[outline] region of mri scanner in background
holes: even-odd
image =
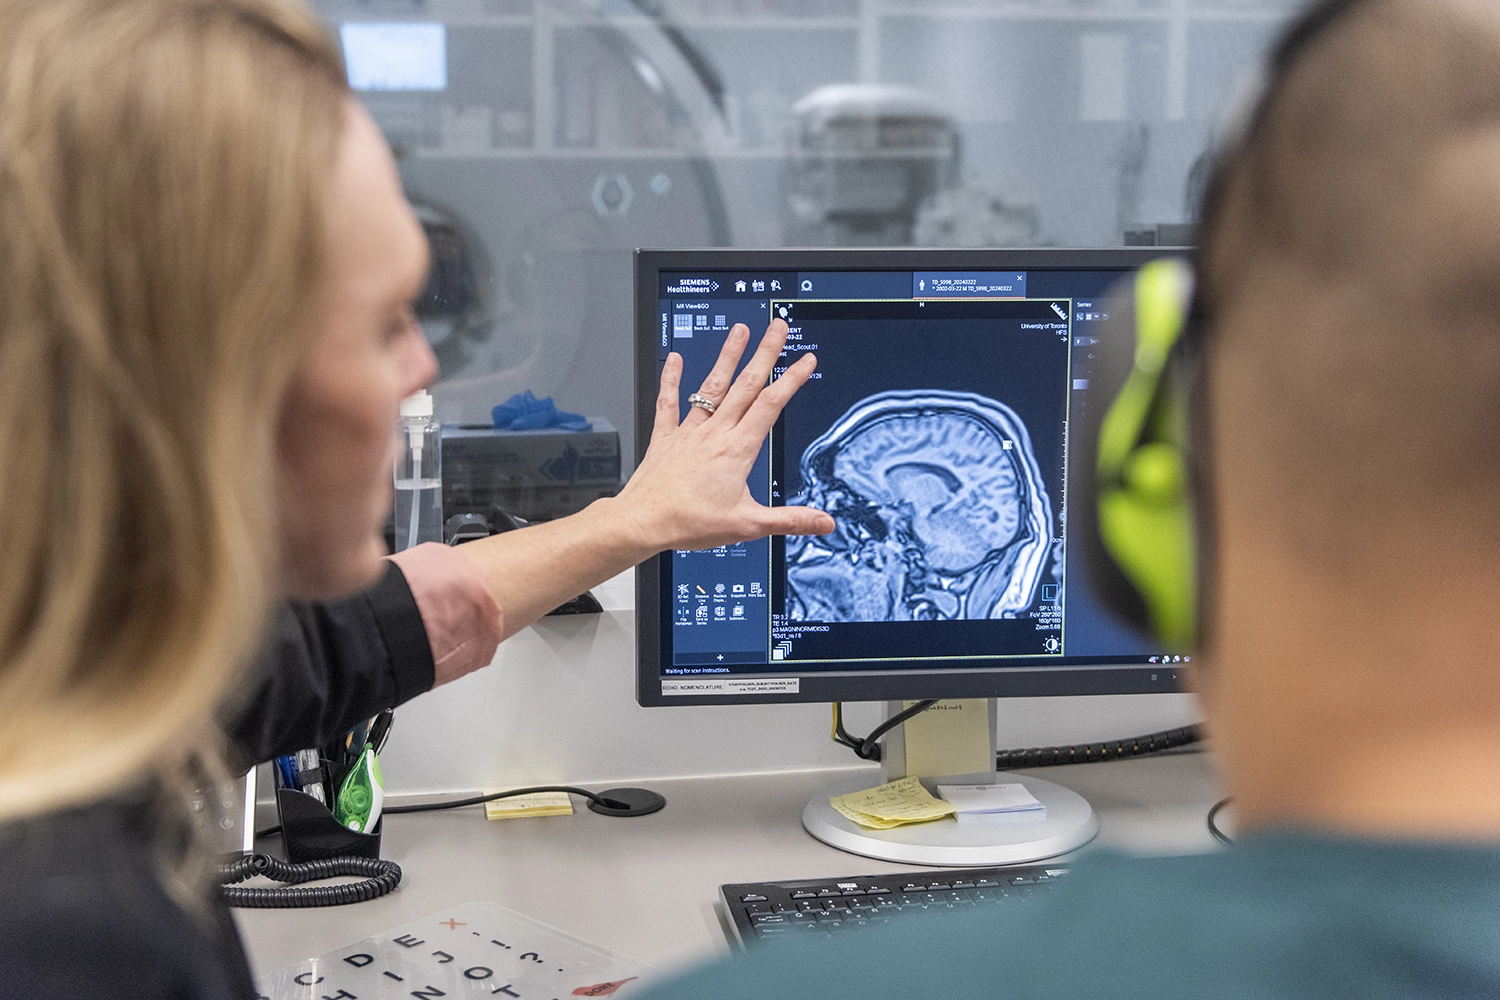
[[[339,32],[361,97],[393,147],[404,186],[430,239],[435,268],[418,305],[419,317],[442,364],[441,382],[433,389],[442,421],[487,421],[490,408],[524,389],[556,397],[561,408],[607,418],[621,431],[621,452],[633,455],[630,368],[630,249],[636,246],[721,246],[733,243],[731,213],[711,159],[732,147],[723,112],[722,85],[710,66],[680,34],[633,3],[390,3],[323,0],[314,7]],[[385,63],[385,77],[361,67],[361,60]],[[381,50],[381,31],[397,33]]]

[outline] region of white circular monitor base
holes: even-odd
[[[870,787],[869,777],[853,777],[809,801],[803,812],[803,827],[814,837],[834,847],[858,855],[896,862],[938,866],[985,866],[1018,864],[1057,856],[1088,844],[1098,832],[1098,822],[1087,800],[1070,790],[1043,779],[1011,774],[979,774],[923,780],[931,791],[937,780],[946,783],[1020,783],[1047,808],[1044,819],[1008,818],[996,821],[960,824],[953,817],[886,830],[874,830],[859,826],[832,808],[828,798]]]

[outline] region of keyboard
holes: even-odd
[[[741,945],[805,938],[823,938],[909,918],[922,913],[975,909],[998,905],[1014,905],[1046,892],[1070,870],[1064,865],[1049,866],[1002,867],[938,870],[838,878],[721,885],[720,894]]]

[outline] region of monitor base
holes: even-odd
[[[936,783],[1020,783],[1047,807],[1045,820],[1007,820],[989,823],[961,824],[951,818],[885,830],[872,830],[856,825],[833,808],[828,797],[858,791],[871,786],[870,776],[854,776],[810,799],[803,812],[803,826],[812,836],[842,851],[882,860],[912,864],[955,867],[1020,864],[1052,857],[1083,847],[1096,836],[1100,824],[1086,798],[1047,780],[1021,775],[991,772],[934,779],[925,777],[922,784],[935,793]]]

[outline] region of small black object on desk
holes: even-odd
[[[383,819],[378,820],[369,833],[356,832],[339,824],[327,806],[304,792],[286,788],[277,789],[277,803],[288,860],[297,863],[335,857],[354,856],[379,859]]]
[[[598,793],[598,798],[588,800],[588,808],[592,811],[607,816],[624,817],[644,816],[661,810],[666,804],[665,798],[656,792],[642,788],[623,787],[611,789]]]

